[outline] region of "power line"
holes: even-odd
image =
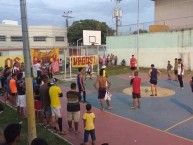
[[[69,24],[68,20],[71,18],[75,18],[69,15],[73,12],[71,11],[65,11],[63,16],[62,14],[62,16],[66,18],[66,26],[68,30]]]

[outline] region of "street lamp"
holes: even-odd
[[[78,42],[82,40],[84,38],[81,38],[77,40],[77,57],[78,55]]]

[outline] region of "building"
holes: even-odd
[[[182,29],[193,28],[193,12],[192,14],[193,6],[193,0],[152,0],[155,1],[155,17],[156,25],[168,25],[169,27],[169,29]]]
[[[29,26],[29,36],[30,48],[43,50],[45,51],[54,48],[59,48],[60,50],[61,58],[64,55],[62,55],[64,51],[63,50],[68,46],[67,39],[67,30],[65,27],[47,26]],[[0,56],[10,56],[21,55],[23,54],[22,49],[23,49],[22,34],[21,25],[14,25],[4,24],[0,24]]]

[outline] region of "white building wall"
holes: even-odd
[[[155,21],[157,21],[156,24],[164,24],[164,23],[169,26],[169,28],[173,29],[184,28],[189,28],[193,27],[193,0],[155,0]],[[181,18],[179,19],[174,19],[176,18]],[[166,21],[161,21],[161,20],[165,20]],[[169,20],[170,19],[172,20]],[[159,21],[161,22],[158,22]]]
[[[139,67],[150,68],[151,64],[154,64],[156,68],[165,69],[167,68],[167,63],[169,60],[174,67],[174,59],[177,58],[182,58],[183,62],[184,65],[186,70],[193,70],[193,51],[189,51],[189,50],[182,52],[184,51],[179,51],[175,48],[162,48],[158,50],[155,50],[155,48],[148,48],[148,50],[143,48],[140,48],[139,53],[139,60],[138,58],[139,66],[141,66]],[[118,64],[119,66],[123,58],[124,59],[126,60],[126,65],[129,66],[131,56],[134,54],[136,58],[136,55],[135,50],[119,49],[107,49],[107,54],[111,54],[111,53],[118,56]]]
[[[46,49],[58,48],[61,50],[68,46],[67,41],[67,29],[63,27],[47,26],[29,26],[29,36],[30,48],[39,49]],[[22,36],[22,32],[21,27],[20,25],[16,26],[17,25],[8,25],[0,24],[0,36],[6,36],[6,41],[0,41],[0,50],[2,55],[5,56],[8,54],[9,55],[18,55],[22,54],[23,45],[22,41],[17,42],[11,41],[11,36]],[[35,36],[46,36],[46,41],[34,41],[33,37]],[[55,41],[55,36],[59,36],[64,37],[64,41]]]

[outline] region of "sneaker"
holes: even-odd
[[[184,89],[184,87],[181,87],[181,89]]]
[[[152,93],[150,96],[154,96]]]
[[[53,133],[57,133],[57,129],[56,128],[52,128],[51,130]]]
[[[60,131],[59,134],[62,135],[67,135],[69,133],[65,131]]]
[[[101,107],[101,111],[104,111],[106,109],[102,108]]]
[[[109,105],[108,110],[111,110],[113,108],[110,106]]]
[[[132,106],[131,109],[136,109],[136,107]]]

